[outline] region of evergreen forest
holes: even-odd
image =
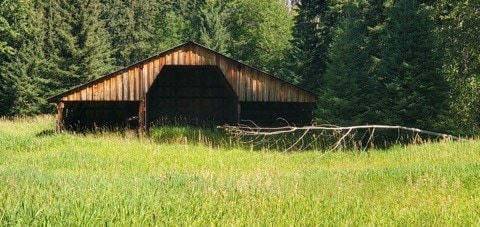
[[[54,113],[55,105],[47,103],[46,98],[191,40],[233,58],[268,72],[282,79],[319,94],[315,116],[317,124],[331,124],[344,126],[366,124],[384,124],[408,126],[467,136],[480,134],[480,27],[480,0],[308,0],[294,1],[276,0],[0,0],[0,116],[9,117]]]

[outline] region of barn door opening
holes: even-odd
[[[179,122],[188,124],[215,125],[227,123],[235,123],[238,119],[238,98],[219,68],[215,66],[164,66],[159,75],[152,85],[147,94],[147,125]]]

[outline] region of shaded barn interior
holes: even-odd
[[[133,118],[138,117],[138,111],[139,101],[91,101],[87,102],[75,101],[73,102],[65,102],[63,114],[64,123],[69,129],[76,130],[92,130],[101,127],[111,129],[122,129],[130,125],[127,124],[138,124],[135,122],[128,122]]]
[[[240,102],[241,114],[241,120],[247,122],[251,120],[257,125],[266,126],[284,126],[288,123],[289,124],[293,124],[298,126],[309,125],[312,123],[313,115],[312,111],[315,107],[313,103],[305,103],[283,102]]]
[[[165,66],[160,73],[147,94],[147,124],[152,125],[158,123],[166,123],[179,122],[183,123],[209,125],[224,124],[226,123],[231,124],[237,122],[237,98],[233,90],[224,77],[221,71],[216,66]]]

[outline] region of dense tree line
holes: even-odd
[[[480,126],[480,48],[477,42],[480,23],[480,0],[467,1],[429,0],[309,0],[295,1],[273,0],[78,0],[2,0],[0,4],[0,116],[31,115],[51,112],[54,108],[45,101],[47,97],[110,72],[187,41],[192,40],[234,58],[269,72],[283,79],[315,92],[319,95],[316,113],[316,122],[340,125],[367,124],[396,124],[466,134],[478,133]]]
[[[390,124],[424,128],[462,134],[478,134],[480,127],[480,63],[479,46],[475,45],[480,27],[480,1],[451,1],[405,0],[302,0],[299,15],[295,17],[294,38],[292,45],[292,62],[298,61],[291,69],[295,71],[293,78],[319,94],[316,113],[317,123],[343,125],[366,124]],[[308,30],[317,36],[311,37],[296,34]]]

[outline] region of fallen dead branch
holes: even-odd
[[[219,127],[225,130],[227,134],[240,140],[244,143],[252,144],[252,146],[266,148],[274,148],[286,151],[294,149],[298,150],[311,149],[313,144],[319,145],[325,149],[334,150],[340,148],[352,147],[365,149],[374,146],[373,142],[377,135],[379,129],[386,131],[397,131],[397,137],[395,142],[402,140],[420,141],[423,138],[449,140],[461,140],[461,138],[452,135],[415,128],[402,126],[380,125],[361,125],[357,126],[341,127],[333,125],[314,125],[297,127],[297,126],[288,124],[281,127],[261,127],[251,121],[243,121],[247,123],[234,126],[226,125]],[[411,133],[405,136],[405,132]],[[359,133],[361,131],[365,132],[363,134]]]

